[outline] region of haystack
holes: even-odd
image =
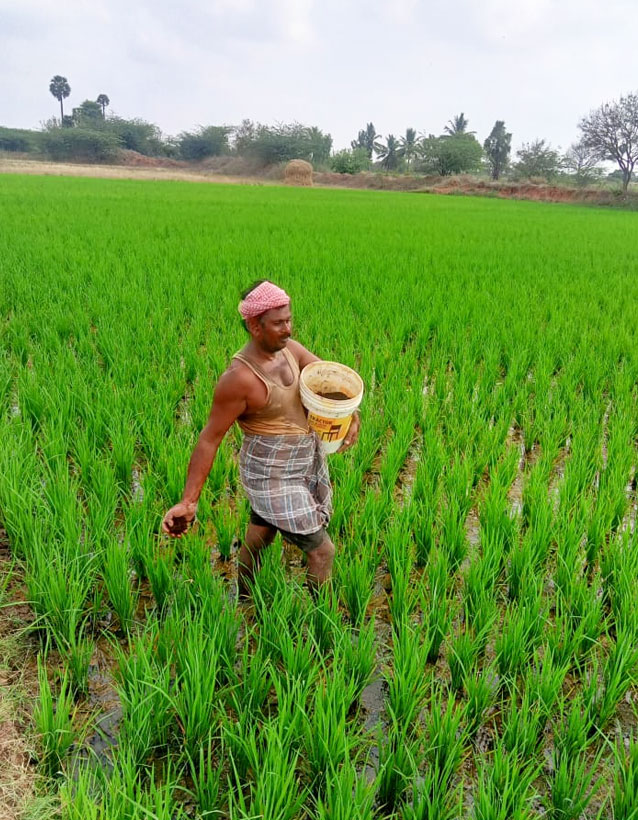
[[[284,175],[285,184],[301,186],[313,186],[313,167],[309,162],[299,159],[295,159],[288,162],[285,168]]]

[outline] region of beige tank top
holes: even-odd
[[[240,352],[232,357],[247,365],[257,377],[265,384],[267,391],[267,403],[261,410],[243,413],[237,420],[243,432],[248,435],[306,435],[309,431],[306,414],[300,399],[299,390],[299,380],[300,372],[297,360],[287,348],[283,348],[283,353],[292,371],[293,381],[289,386],[285,387],[273,381],[258,364]]]

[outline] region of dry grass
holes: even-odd
[[[309,162],[302,160],[296,159],[288,162],[285,168],[284,175],[284,180],[286,184],[291,185],[310,187],[313,185],[313,167]]]
[[[30,609],[22,600],[20,585],[16,580],[6,548],[4,531],[0,527],[0,820],[42,820],[58,816],[54,798],[39,793],[37,773],[33,755],[33,733],[30,727],[29,703],[33,703],[38,687],[32,648],[29,644],[28,631],[32,615]]]
[[[5,173],[40,175],[86,177],[117,179],[163,180],[251,185],[259,185],[272,184],[262,178],[230,176],[215,173],[209,170],[183,170],[172,167],[145,167],[114,165],[100,165],[50,162],[44,161],[0,157],[0,174]]]

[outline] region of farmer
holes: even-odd
[[[220,378],[215,390],[210,415],[191,456],[182,500],[166,513],[162,526],[164,533],[179,538],[194,520],[202,487],[211,470],[217,450],[225,434],[236,420],[245,435],[240,453],[240,478],[251,505],[250,522],[239,554],[238,585],[240,594],[244,596],[259,564],[260,551],[272,542],[278,529],[286,540],[296,545],[306,554],[308,582],[314,588],[329,580],[335,549],[325,529],[331,513],[331,488],[326,462],[317,437],[308,427],[306,412],[299,397],[299,375],[304,366],[320,360],[291,337],[292,321],[289,294],[269,281],[260,281],[244,293],[238,309],[251,338]],[[360,422],[356,413],[339,453],[356,443]]]

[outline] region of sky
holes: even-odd
[[[41,0],[0,0],[0,125],[32,129],[59,113],[59,105],[47,89],[52,75],[66,76],[72,89],[65,110],[105,92],[111,100],[110,111],[125,118],[140,117],[156,124],[170,136],[204,125],[237,124],[246,117],[266,124],[297,121],[332,133],[335,150],[347,146],[371,120],[379,134],[401,136],[409,126],[421,133],[441,133],[448,120],[462,111],[482,142],[497,119],[505,120],[514,148],[540,137],[563,151],[578,138],[578,120],[602,103],[638,89],[638,50],[630,37],[635,28],[635,0],[358,0]]]

